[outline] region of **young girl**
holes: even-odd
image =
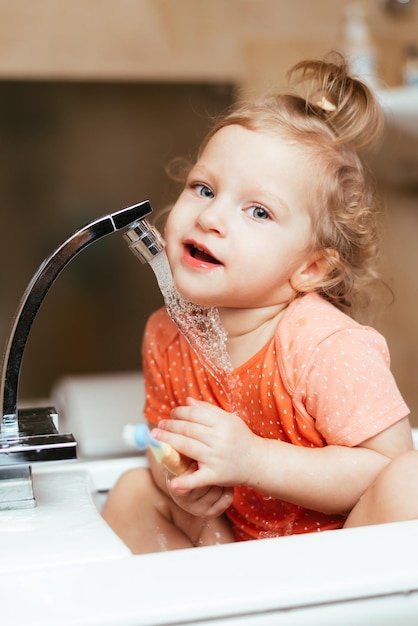
[[[203,306],[216,307],[227,334],[227,350],[233,370],[221,380],[206,369],[164,309],[157,311],[148,321],[143,348],[143,364],[147,395],[145,414],[157,439],[167,443],[192,460],[186,472],[174,478],[150,456],[150,470],[136,469],[124,474],[108,497],[102,515],[134,552],[146,552],[308,532],[415,517],[418,506],[410,507],[401,480],[416,471],[407,408],[391,376],[386,341],[373,329],[358,323],[373,297],[371,288],[377,279],[377,207],[373,191],[358,151],[373,142],[381,127],[381,113],[369,88],[348,74],[343,58],[332,62],[301,62],[289,74],[305,91],[304,96],[295,94],[273,95],[253,104],[242,104],[220,121],[207,137],[180,196],[169,215],[165,232],[167,253],[176,288],[183,298]]]

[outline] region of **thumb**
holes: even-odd
[[[186,496],[192,491],[192,487],[187,486],[188,478],[196,472],[198,468],[198,465],[194,460],[189,466],[185,472],[178,476],[171,475],[167,477],[166,483],[169,490],[177,496]]]

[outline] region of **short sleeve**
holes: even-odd
[[[297,384],[294,396],[295,402],[305,407],[306,413],[314,418],[316,428],[328,444],[354,446],[378,434],[397,422],[408,414],[408,409],[402,398],[389,368],[389,355],[384,338],[374,330],[362,327],[337,332],[321,342],[315,349]]]
[[[409,411],[398,389],[390,369],[389,353],[384,337],[372,328],[360,325],[316,294],[309,294],[292,303],[279,325],[276,335],[277,351],[282,377],[293,403],[296,419],[305,431],[309,429],[319,432],[327,444],[355,446],[380,433],[408,415]]]

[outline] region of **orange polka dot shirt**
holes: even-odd
[[[204,367],[187,341],[170,319],[165,309],[158,310],[148,319],[143,346],[143,364],[146,393],[145,418],[155,425],[162,417],[168,417],[172,408],[185,403],[188,396],[213,403],[225,410],[237,412],[256,435],[281,440],[298,446],[319,447],[331,444],[355,446],[378,434],[408,415],[408,409],[400,394],[390,371],[389,354],[384,338],[372,328],[360,325],[316,294],[308,294],[293,301],[280,319],[273,338],[255,355],[223,381],[216,380]],[[237,540],[272,537],[340,528],[345,520],[341,516],[327,515],[274,498],[248,487],[236,486],[234,500],[227,514],[233,525]],[[228,392],[228,377],[238,382]]]

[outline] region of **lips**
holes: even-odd
[[[202,267],[218,266],[222,264],[220,261],[210,254],[210,252],[202,247],[197,245],[193,243],[185,243],[185,257],[188,262],[194,265]]]

